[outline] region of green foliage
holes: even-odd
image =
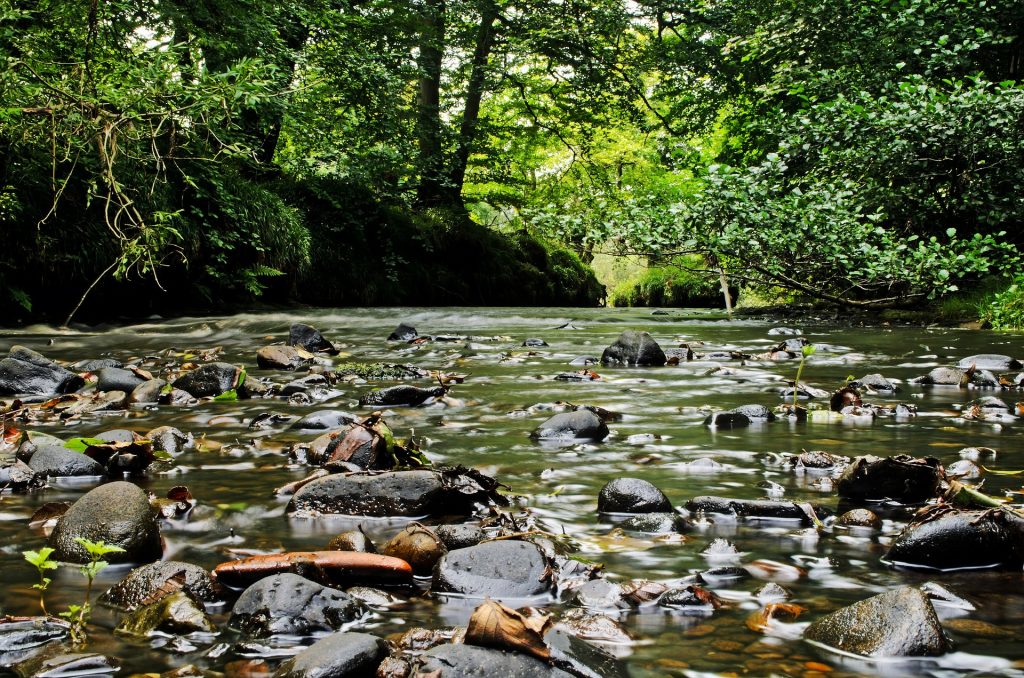
[[[805,344],[801,349],[800,358],[794,383],[792,402],[793,413],[797,412],[798,397],[799,385],[806,359],[816,352],[816,347],[812,344]]]
[[[979,309],[981,317],[991,323],[993,328],[999,330],[1019,330],[1024,329],[1024,276],[1018,274],[1006,289],[995,294],[990,301]]]
[[[705,269],[698,257],[687,257],[676,265],[648,268],[639,278],[627,281],[619,285],[611,292],[609,301],[612,306],[642,306],[697,307],[715,307],[724,305],[718,274]]]
[[[48,615],[45,603],[45,593],[52,582],[51,578],[46,576],[47,571],[58,568],[58,564],[50,558],[55,550],[50,547],[44,547],[37,551],[24,551],[23,554],[24,559],[36,568],[40,578],[40,582],[32,586],[40,592],[40,606],[43,614]]]

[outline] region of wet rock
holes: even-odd
[[[358,678],[374,675],[378,666],[388,654],[388,645],[384,640],[365,633],[342,632],[333,634],[319,640],[281,665],[274,674],[274,678]]]
[[[776,582],[767,582],[752,595],[763,605],[772,602],[781,602],[789,599],[791,595],[788,591]]]
[[[802,452],[794,458],[794,466],[798,469],[829,470],[836,468],[845,466],[849,464],[851,458],[823,451],[813,450]]]
[[[772,349],[774,352],[789,352],[799,354],[802,350],[803,347],[808,345],[811,343],[804,337],[800,336],[796,336],[783,340]]]
[[[299,323],[293,323],[290,328],[289,333],[288,346],[298,348],[313,353],[318,353],[337,354],[339,351],[335,344],[330,341],[323,336],[320,331],[307,324]]]
[[[529,347],[534,348],[547,347],[548,345],[546,341],[540,338],[529,338],[524,340],[522,344],[523,347]]]
[[[429,403],[445,395],[446,390],[442,387],[423,388],[407,385],[397,385],[381,389],[376,389],[362,395],[359,399],[359,405],[363,407],[390,407],[405,406],[414,407]]]
[[[0,395],[41,395],[46,396],[72,392],[84,386],[84,380],[78,375],[64,368],[40,354],[23,346],[15,345],[9,349],[8,356],[0,361]]]
[[[101,391],[123,391],[127,393],[131,393],[140,385],[148,380],[142,377],[130,370],[112,367],[108,367],[96,371],[97,380],[96,385],[96,390]]]
[[[667,359],[664,352],[658,343],[653,339],[649,333],[627,330],[622,333],[615,342],[604,350],[601,357],[602,365],[641,366],[663,366]]]
[[[963,479],[975,479],[983,476],[983,469],[974,462],[968,459],[959,459],[945,467],[945,476],[948,480],[950,478]]]
[[[328,544],[328,550],[334,550],[351,552],[372,553],[378,553],[370,538],[360,529],[340,533],[332,539]]]
[[[774,422],[777,418],[774,412],[766,406],[757,404],[749,404],[733,408],[730,412],[741,414],[745,416],[753,422],[763,421]]]
[[[34,472],[51,477],[94,476],[102,476],[105,472],[104,466],[80,452],[74,451],[62,446],[46,445],[39,448],[32,456],[28,464]]]
[[[152,508],[144,491],[132,483],[117,480],[94,488],[75,502],[59,520],[49,538],[48,545],[55,549],[54,558],[60,561],[80,563],[90,562],[89,553],[74,540],[79,537],[121,547],[126,551],[108,554],[104,559],[111,563],[142,563],[151,562],[162,557],[163,546],[155,512]]]
[[[1018,360],[1006,355],[996,354],[979,354],[962,358],[957,365],[961,370],[966,370],[972,367],[983,370],[993,370],[998,372],[1002,372],[1021,369],[1024,365]]]
[[[46,476],[36,472],[27,464],[19,459],[12,462],[0,463],[0,487],[16,492],[43,487],[46,483]]]
[[[890,499],[904,503],[920,503],[936,496],[941,478],[940,464],[936,458],[913,458],[907,455],[884,458],[869,455],[855,458],[845,470],[837,483],[839,497],[861,501]]]
[[[824,644],[844,652],[870,657],[894,657],[939,656],[949,649],[934,609],[926,595],[916,588],[902,587],[859,602],[836,611],[812,623],[804,633],[805,639]]]
[[[100,596],[100,601],[111,607],[127,611],[135,609],[146,600],[154,598],[161,592],[170,589],[180,589],[195,599],[206,602],[215,602],[217,598],[214,582],[206,570],[194,564],[177,561],[159,561],[134,569],[124,578]]]
[[[95,675],[109,675],[120,671],[120,663],[117,659],[96,653],[80,653],[64,652],[63,648],[55,647],[53,651],[45,651],[18,664],[14,668],[16,673],[23,678],[48,678]]]
[[[281,387],[279,395],[283,397],[289,397],[298,394],[302,394],[315,399],[324,399],[330,388],[330,383],[327,377],[321,374],[311,374],[304,377],[293,380]]]
[[[1006,402],[999,398],[994,396],[987,396],[972,401],[964,405],[962,409],[965,413],[972,410],[976,410],[982,412],[1008,413],[1012,411],[1010,407]]]
[[[672,511],[672,505],[667,496],[659,489],[648,481],[635,478],[618,478],[607,483],[601,490],[598,497],[598,511],[604,513],[666,513]]]
[[[969,383],[970,387],[983,388],[1001,388],[1001,383],[998,377],[989,370],[975,370],[970,376]]]
[[[449,552],[439,560],[434,570],[431,590],[436,593],[454,593],[470,597],[525,598],[546,592],[550,586],[547,560],[537,546],[529,542],[512,540],[501,540],[481,543],[475,546]]]
[[[686,520],[677,513],[651,513],[639,514],[629,518],[618,525],[622,530],[652,534],[668,534],[685,532],[687,525]]]
[[[726,466],[711,458],[703,457],[691,461],[678,464],[676,467],[679,471],[687,473],[715,473],[724,469]]]
[[[398,558],[408,563],[412,566],[414,574],[421,576],[430,575],[436,563],[447,551],[443,543],[435,533],[414,523],[401,531],[381,547],[381,553],[388,556]]]
[[[147,381],[143,381],[129,392],[128,401],[128,405],[149,405],[158,403],[164,389],[168,384],[165,380],[156,378]]]
[[[450,524],[436,527],[435,532],[449,551],[473,546],[479,543],[484,539],[485,535],[482,529],[478,525],[458,524]]]
[[[801,383],[796,386],[796,392],[798,400],[805,400],[829,398],[831,394],[827,391],[804,383]],[[779,389],[778,393],[784,399],[792,399],[794,392],[794,387],[791,383],[789,386]]]
[[[389,335],[387,338],[388,341],[396,341],[407,342],[416,338],[418,334],[415,328],[405,323],[400,323]]]
[[[783,326],[773,328],[769,329],[767,333],[770,336],[777,336],[781,335],[788,336],[797,335],[801,334],[799,330]]]
[[[340,410],[320,410],[311,413],[303,417],[291,425],[288,429],[297,430],[324,430],[340,428],[352,424],[360,419],[356,415]]]
[[[631,644],[632,640],[627,631],[617,622],[609,616],[592,612],[579,608],[569,608],[562,613],[557,626],[567,630],[574,636],[587,640],[620,644]]]
[[[44,617],[9,618],[0,618],[0,666],[8,667],[21,660],[39,648],[50,643],[66,640],[69,636],[69,628],[67,623]]]
[[[27,463],[35,452],[41,447],[49,445],[64,446],[64,441],[57,437],[43,433],[31,431],[24,431],[22,435],[21,441],[16,451],[16,459]]]
[[[489,678],[571,678],[573,674],[565,672],[529,655],[462,644],[446,644],[431,649],[420,656],[416,676],[436,675],[445,678],[479,678],[485,676]]]
[[[264,578],[245,589],[235,604],[228,623],[232,628],[236,628],[246,635],[256,637],[268,637],[276,635],[295,635],[302,636],[320,632],[335,631],[359,618],[364,612],[363,606],[346,593],[320,585],[296,574],[284,573]]]
[[[958,510],[945,507],[935,507],[909,524],[892,543],[883,560],[902,567],[947,570],[970,568],[995,568],[1019,571],[1024,563],[1024,517],[1010,509],[976,510]]]
[[[863,404],[859,391],[851,387],[844,387],[833,393],[830,398],[830,410],[834,412],[847,412],[849,408],[860,408]]]
[[[959,369],[946,367],[939,367],[932,370],[926,375],[911,379],[910,383],[921,385],[945,385],[961,387],[966,386],[970,381],[971,375],[964,371]]]
[[[669,589],[658,600],[658,605],[694,613],[708,614],[721,606],[721,601],[714,593],[696,585],[688,585],[684,587]]]
[[[146,434],[146,438],[152,442],[154,451],[163,451],[173,456],[177,456],[189,450],[195,449],[195,440],[192,434],[183,432],[176,428],[168,426],[161,426],[150,431]]]
[[[685,503],[685,508],[691,513],[701,512],[715,514],[730,515],[743,518],[754,519],[774,519],[797,520],[806,525],[812,525],[813,521],[804,508],[794,502],[767,500],[752,500],[736,499],[714,496],[697,496]],[[828,515],[828,511],[815,505],[813,509],[818,518],[822,518]]]
[[[215,362],[202,365],[187,372],[172,383],[173,387],[184,391],[197,398],[215,397],[238,387],[243,377],[244,372],[240,367],[224,362]]]
[[[196,632],[211,633],[216,632],[216,626],[206,613],[202,605],[185,592],[180,590],[161,597],[156,601],[143,604],[124,617],[115,630],[121,633],[138,636],[149,636],[159,633],[175,635],[184,635]]]
[[[704,421],[705,426],[717,428],[741,428],[750,426],[752,420],[743,413],[732,411],[723,411],[708,416]]]
[[[403,604],[408,601],[389,592],[376,588],[364,586],[354,586],[345,589],[346,593],[370,608],[388,608]]]
[[[880,517],[870,510],[861,508],[848,511],[844,513],[837,519],[836,524],[848,527],[857,527],[868,528],[876,530],[881,529],[882,521]]]
[[[605,439],[609,434],[608,427],[599,415],[587,408],[580,408],[570,412],[563,412],[555,415],[543,423],[531,434],[531,438],[542,440],[587,440],[600,441]]]
[[[257,352],[257,364],[259,368],[273,370],[295,370],[313,364],[315,357],[310,352],[290,346],[273,345],[260,348]]]
[[[102,369],[111,367],[116,368],[124,368],[124,364],[120,361],[112,358],[102,358],[98,359],[90,359],[78,361],[70,365],[69,368],[74,371],[79,373],[90,372],[97,372]]]
[[[449,509],[443,503],[445,493],[439,475],[433,471],[416,471],[390,472],[371,475],[332,475],[312,481],[297,491],[289,505],[289,511],[314,511],[322,513],[379,516],[422,516]]]
[[[849,386],[859,389],[867,389],[871,391],[890,392],[897,392],[899,389],[898,385],[894,382],[877,373],[873,373],[856,380],[850,382]]]
[[[569,365],[574,366],[581,366],[583,367],[596,365],[599,361],[599,359],[595,357],[589,356],[582,356],[575,358],[569,362]]]

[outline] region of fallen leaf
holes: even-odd
[[[746,625],[750,630],[761,633],[766,632],[769,628],[772,621],[779,619],[794,619],[807,610],[805,607],[790,603],[770,603],[762,609],[749,615],[746,620]]]
[[[465,638],[466,644],[503,649],[509,649],[527,654],[545,660],[550,659],[550,650],[544,642],[543,635],[552,622],[550,616],[538,613],[527,616],[496,601],[487,600],[474,611],[469,621]]]

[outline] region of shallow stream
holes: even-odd
[[[673,310],[657,316],[644,309],[445,309],[312,310],[153,321],[133,325],[59,331],[45,326],[0,331],[0,353],[19,343],[63,362],[111,356],[125,362],[167,350],[223,348],[222,360],[246,365],[250,377],[284,383],[296,375],[256,369],[256,349],[286,339],[290,322],[307,322],[341,345],[351,361],[403,363],[467,375],[441,404],[388,411],[385,418],[400,438],[413,431],[434,463],[464,464],[494,476],[523,498],[547,531],[574,537],[584,558],[603,562],[612,580],[647,579],[669,582],[719,564],[746,564],[753,577],[708,584],[727,604],[710,616],[684,616],[653,605],[622,612],[618,618],[633,642],[604,645],[635,676],[684,675],[1024,675],[1024,573],[984,571],[929,573],[896,571],[878,560],[909,514],[900,508],[876,507],[886,519],[881,532],[821,531],[784,523],[704,521],[681,538],[623,533],[596,512],[596,496],[606,481],[625,476],[645,478],[663,490],[677,507],[696,495],[764,498],[764,480],[781,485],[786,499],[837,508],[836,494],[783,464],[784,455],[813,449],[851,456],[866,454],[932,456],[949,465],[964,447],[992,447],[999,454],[985,465],[1004,470],[1024,468],[1024,423],[966,421],[956,407],[983,395],[999,395],[1012,406],[1018,394],[907,385],[906,380],[976,353],[1024,354],[1024,334],[897,327],[853,328],[803,322],[794,326],[818,348],[804,368],[803,381],[832,392],[848,378],[879,372],[904,383],[896,395],[865,398],[873,403],[914,403],[918,415],[825,423],[780,421],[742,429],[712,430],[702,424],[708,411],[752,403],[776,406],[784,401],[778,392],[795,376],[797,361],[691,362],[660,368],[594,368],[602,378],[578,383],[554,380],[557,374],[582,369],[568,363],[581,356],[597,357],[624,329],[648,330],[664,348],[704,341],[698,351],[727,350],[761,354],[786,337],[768,334],[779,322],[728,319],[712,312]],[[302,405],[279,399],[205,403],[185,408],[167,406],[35,427],[63,438],[84,436],[119,427],[142,432],[166,424],[205,438],[216,451],[190,452],[178,458],[174,471],[137,481],[160,497],[175,485],[187,485],[199,503],[188,519],[163,524],[166,557],[211,568],[236,552],[323,549],[332,536],[359,523],[379,545],[407,522],[360,518],[291,519],[272,490],[310,472],[288,460],[286,447],[316,435],[247,427],[263,411],[296,416],[327,407],[358,412],[357,397],[382,383],[348,383],[327,400]],[[976,604],[973,612],[939,610],[956,650],[939,660],[875,664],[838,656],[800,640],[801,623],[898,585],[938,581]],[[59,482],[42,491],[0,497],[0,605],[5,614],[37,614],[35,574],[20,553],[44,545],[44,536],[26,526],[34,510],[47,501],[73,501],[90,487]],[[128,641],[110,632],[115,616],[99,611],[89,648],[121,659],[122,674],[163,671],[189,663],[234,675],[245,665],[232,632],[190,644]],[[599,406],[622,415],[606,442],[556,446],[539,445],[527,435],[552,413],[544,405],[560,401]],[[384,636],[416,626],[464,625],[478,601],[423,598],[376,617],[360,630]],[[806,611],[794,624],[779,624],[768,634],[752,631],[744,621],[761,606],[751,594],[767,581],[778,581]],[[60,570],[49,596],[51,609],[81,596],[80,576],[70,567]],[[400,321],[425,334],[470,337],[412,345],[384,341]],[[996,497],[1022,487],[1021,477],[991,475],[983,489]],[[733,544],[742,555],[724,562],[701,554],[720,536]],[[101,575],[100,591],[127,573],[113,566]],[[709,470],[686,463],[710,457],[722,466]],[[718,364],[734,368],[734,375],[706,374]],[[547,347],[522,348],[524,339],[543,338]],[[530,601],[560,611],[558,601]]]

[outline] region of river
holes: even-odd
[[[385,417],[399,437],[414,431],[434,463],[465,464],[494,476],[524,497],[546,531],[573,536],[584,558],[602,562],[613,580],[642,578],[670,582],[720,563],[700,553],[717,537],[733,543],[754,577],[709,585],[726,603],[711,616],[684,616],[653,605],[621,612],[617,618],[634,641],[606,646],[636,676],[683,675],[978,675],[1023,675],[1024,574],[1017,572],[916,573],[894,570],[878,560],[905,521],[905,513],[880,511],[886,519],[880,532],[818,531],[785,524],[705,520],[677,539],[622,533],[596,513],[596,495],[607,481],[625,476],[647,479],[663,490],[677,507],[695,495],[763,498],[765,480],[781,485],[786,499],[837,507],[836,495],[783,464],[784,455],[814,449],[845,455],[931,455],[948,465],[968,446],[995,448],[994,469],[1024,469],[1022,424],[965,421],[955,407],[987,393],[962,388],[907,386],[906,380],[978,352],[1024,356],[1024,335],[940,328],[846,327],[808,321],[792,325],[818,347],[804,368],[803,381],[832,392],[848,378],[877,372],[903,382],[901,392],[866,400],[917,405],[917,417],[774,423],[717,432],[703,425],[708,409],[784,402],[778,391],[796,374],[797,361],[691,362],[660,368],[594,368],[601,379],[575,383],[554,380],[579,356],[597,356],[625,329],[649,331],[664,348],[703,341],[696,349],[762,353],[786,337],[768,334],[780,322],[729,318],[712,311],[549,308],[388,308],[296,311],[150,321],[130,325],[62,330],[40,326],[0,331],[0,351],[21,343],[61,362],[110,356],[126,362],[171,349],[223,349],[222,360],[247,365],[249,377],[285,383],[296,375],[256,369],[255,352],[261,346],[286,339],[290,322],[308,322],[340,345],[351,361],[403,363],[466,375],[444,402],[422,408],[396,408]],[[358,523],[379,544],[401,527],[403,521],[290,518],[272,489],[303,477],[310,469],[288,462],[286,447],[315,435],[250,429],[247,424],[262,411],[296,416],[327,407],[357,411],[358,395],[381,384],[351,383],[327,401],[299,405],[282,399],[200,403],[197,407],[159,407],[36,427],[65,439],[122,427],[142,432],[167,424],[205,438],[214,450],[181,455],[174,470],[137,481],[160,497],[172,486],[187,485],[200,504],[188,518],[163,525],[167,557],[209,567],[231,558],[230,549],[267,551],[322,549],[333,535]],[[946,626],[956,651],[937,660],[879,665],[837,656],[801,641],[800,623],[898,585],[937,581],[975,602],[969,623]],[[0,505],[0,565],[7,584],[0,589],[0,605],[7,614],[36,614],[35,573],[20,553],[43,545],[44,536],[26,527],[30,515],[46,501],[73,501],[89,487],[57,482],[41,492],[2,495]],[[219,671],[240,658],[230,647],[237,639],[228,631],[204,643],[133,642],[111,634],[114,615],[98,610],[89,649],[121,658],[122,673],[162,671],[189,663]],[[537,444],[527,435],[552,413],[542,405],[559,401],[598,406],[622,415],[606,441],[557,447]],[[382,636],[417,626],[464,625],[475,602],[426,596],[375,618],[363,629]],[[761,606],[751,594],[768,580],[778,581],[807,613],[765,635],[749,629],[744,620]],[[81,596],[80,578],[72,568],[62,568],[49,595],[51,609]],[[470,337],[412,345],[384,341],[400,321],[425,334]],[[1020,478],[992,475],[983,487],[992,496],[1022,487]],[[113,566],[101,574],[100,591],[126,573]],[[686,463],[708,457],[722,465],[705,472]],[[708,374],[718,363],[737,369],[733,375]],[[545,347],[523,348],[524,339],[544,338]],[[549,600],[549,609],[558,613],[564,603]],[[1012,405],[1015,394],[998,394]],[[223,625],[226,609],[214,616]]]

